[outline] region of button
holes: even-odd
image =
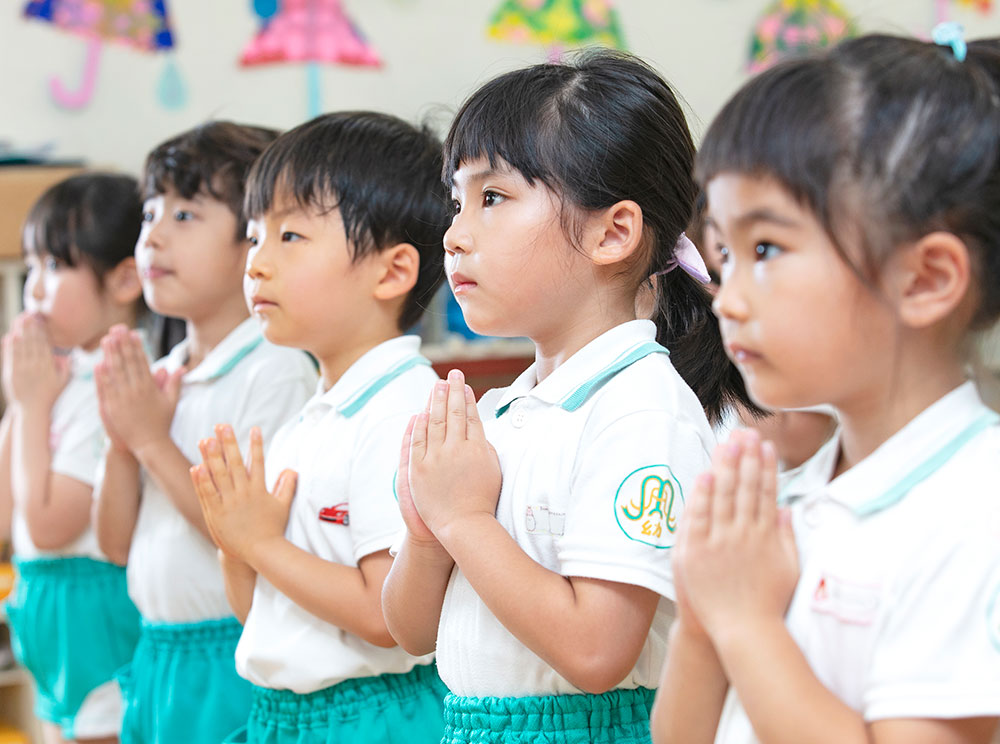
[[[523,409],[519,408],[514,411],[512,418],[512,425],[517,428],[523,427],[526,421],[526,414]]]
[[[814,501],[805,505],[803,512],[803,520],[806,526],[813,529],[817,528],[822,524],[821,503]]]

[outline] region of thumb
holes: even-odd
[[[180,392],[183,376],[186,372],[185,367],[181,367],[169,374],[164,383],[163,388],[165,394],[170,404],[176,406],[179,399]]]
[[[290,509],[292,501],[294,497],[297,484],[297,473],[292,470],[285,470],[280,474],[275,486],[273,496],[277,500],[285,507]]]

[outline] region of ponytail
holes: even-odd
[[[655,277],[656,301],[653,319],[657,327],[657,342],[666,347],[670,352],[672,364],[687,385],[692,388],[701,403],[710,422],[715,425],[722,421],[727,407],[740,406],[756,418],[767,416],[767,412],[756,405],[748,395],[742,376],[725,352],[718,321],[712,310],[712,296],[704,285],[683,270],[673,270]]]

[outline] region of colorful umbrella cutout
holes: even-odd
[[[613,7],[611,0],[505,0],[492,16],[488,30],[489,37],[501,40],[541,44],[549,47],[549,58],[557,61],[564,47],[597,44],[624,50],[625,44],[617,12]]]
[[[952,2],[963,8],[974,9],[985,15],[991,12],[993,8],[993,0],[935,0],[935,23],[941,23],[949,20],[949,8]]]
[[[808,53],[814,49],[834,45],[840,41],[856,34],[856,27],[851,18],[836,0],[777,0],[766,9],[756,24],[751,41],[748,69],[751,73],[759,72],[786,58]]]
[[[252,7],[263,23],[260,31],[244,48],[240,61],[242,65],[249,66],[273,63],[305,63],[307,67],[308,110],[310,118],[318,116],[322,108],[321,97],[320,63],[380,67],[382,63],[380,56],[357,27],[344,13],[340,0],[253,0]]]
[[[50,92],[57,103],[65,108],[76,109],[83,108],[90,100],[95,90],[102,41],[111,41],[125,44],[141,51],[154,52],[172,49],[174,45],[173,33],[170,27],[165,0],[32,0],[26,4],[23,13],[26,18],[51,23],[57,27],[87,39],[87,50],[80,84],[73,90],[56,77],[50,78]],[[185,98],[184,86],[173,62],[169,60],[158,86],[161,103],[169,109],[183,105]]]

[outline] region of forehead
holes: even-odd
[[[479,157],[463,160],[455,171],[452,177],[452,188],[463,188],[471,186],[487,178],[497,176],[519,177],[523,178],[520,173],[504,160],[500,158],[495,158],[493,163],[484,155]]]
[[[758,222],[763,222],[788,227],[798,227],[817,224],[815,216],[795,198],[787,188],[771,176],[758,176],[724,171],[711,179],[706,186],[707,207],[705,217],[705,228],[726,231],[744,229]]]

